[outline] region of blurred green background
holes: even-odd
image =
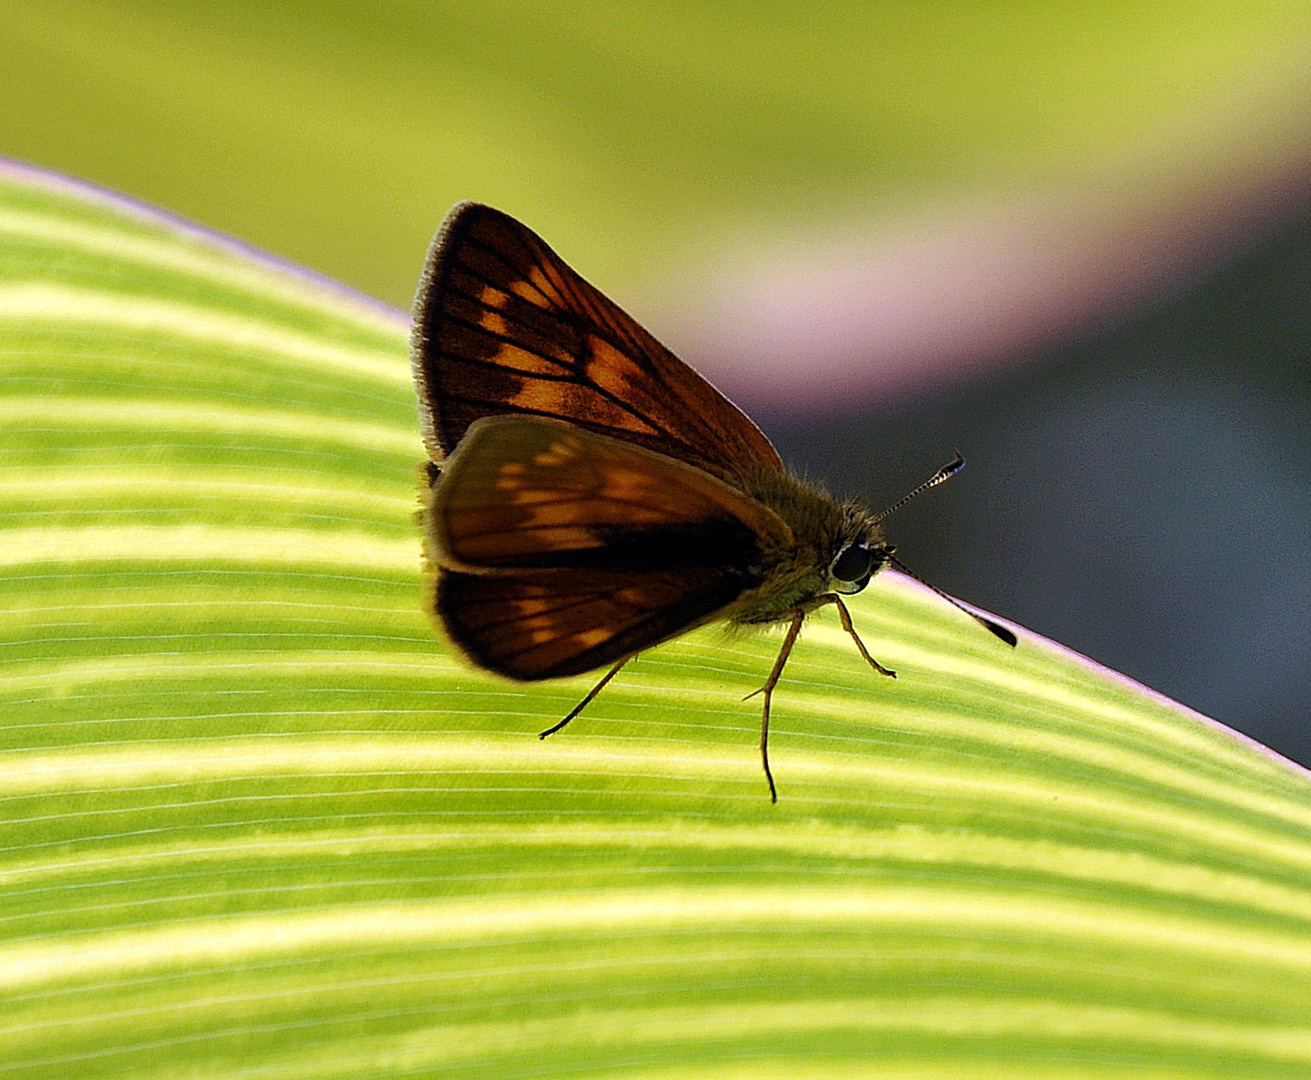
[[[459,198],[478,198],[520,216],[609,288],[632,287],[685,261],[698,245],[731,242],[741,230],[878,215],[889,204],[1084,173],[1157,141],[1201,138],[1250,102],[1279,99],[1293,65],[1311,53],[1311,11],[1306,3],[634,3],[209,2],[13,1],[0,9],[0,100],[5,154],[106,184],[251,241],[399,305],[408,305],[425,244],[444,210]]]
[[[886,503],[962,449],[972,465],[965,475],[894,522],[893,537],[912,566],[944,587],[1068,643],[1306,761],[1311,680],[1311,405],[1311,5],[1304,3],[594,3],[590,4],[11,2],[0,7],[0,154],[103,183],[407,307],[428,240],[447,207],[461,197],[492,203],[524,219],[582,271],[745,401],[790,459],[840,490]],[[704,328],[748,326],[771,340],[779,293],[804,300],[790,316],[783,369],[752,369],[752,343]],[[939,379],[932,348],[898,368],[899,349],[879,346],[880,318],[925,343],[958,327]],[[773,290],[717,291],[724,266],[750,284],[755,265]],[[891,298],[878,289],[913,248],[908,287]]]

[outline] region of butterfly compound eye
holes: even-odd
[[[837,592],[852,594],[861,591],[871,578],[873,569],[873,556],[869,548],[852,543],[841,550],[830,566],[830,574]]]

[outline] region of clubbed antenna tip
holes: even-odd
[[[1002,641],[1013,648],[1017,646],[1017,636],[1008,629],[993,621],[970,610],[958,601],[912,571],[894,556],[890,556],[890,561],[896,568],[928,588],[938,596],[969,616]]]
[[[965,463],[963,456],[956,450],[954,460],[882,512],[874,516],[873,521],[876,523],[881,521],[923,492],[944,482],[949,479],[963,468]]]

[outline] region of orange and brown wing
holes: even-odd
[[[424,532],[429,562],[440,568],[433,611],[454,640],[477,664],[517,679],[539,679],[582,672],[653,645],[720,614],[758,584],[794,543],[790,529],[769,509],[699,469],[630,444],[555,421],[500,416],[475,423],[425,495]]]
[[[477,665],[514,679],[528,681],[580,674],[614,662],[704,623],[737,598],[743,585],[735,575],[704,567],[665,572],[547,571],[488,576],[443,571],[436,582],[435,611],[451,640]]]
[[[774,512],[704,471],[633,445],[559,422],[525,417],[494,417],[475,423],[446,464],[427,497],[426,532],[438,564],[471,573],[540,568],[562,569],[655,570],[690,564],[746,568],[793,542],[791,531]]]
[[[750,419],[612,302],[568,267],[536,234],[509,216],[480,204],[462,203],[450,212],[432,244],[416,298],[411,350],[425,444],[434,462],[453,451],[471,425],[483,417],[511,414],[554,418],[636,444],[726,477],[783,467],[775,449]]]

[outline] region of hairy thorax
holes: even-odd
[[[776,513],[791,528],[795,541],[794,545],[773,547],[762,552],[764,576],[761,584],[744,595],[729,617],[737,624],[758,624],[787,620],[816,598],[834,591],[830,568],[838,553],[851,544],[864,544],[881,550],[887,547],[869,512],[854,502],[839,503],[823,489],[781,471],[771,471],[737,478],[744,492]],[[887,563],[883,559],[874,572]]]

